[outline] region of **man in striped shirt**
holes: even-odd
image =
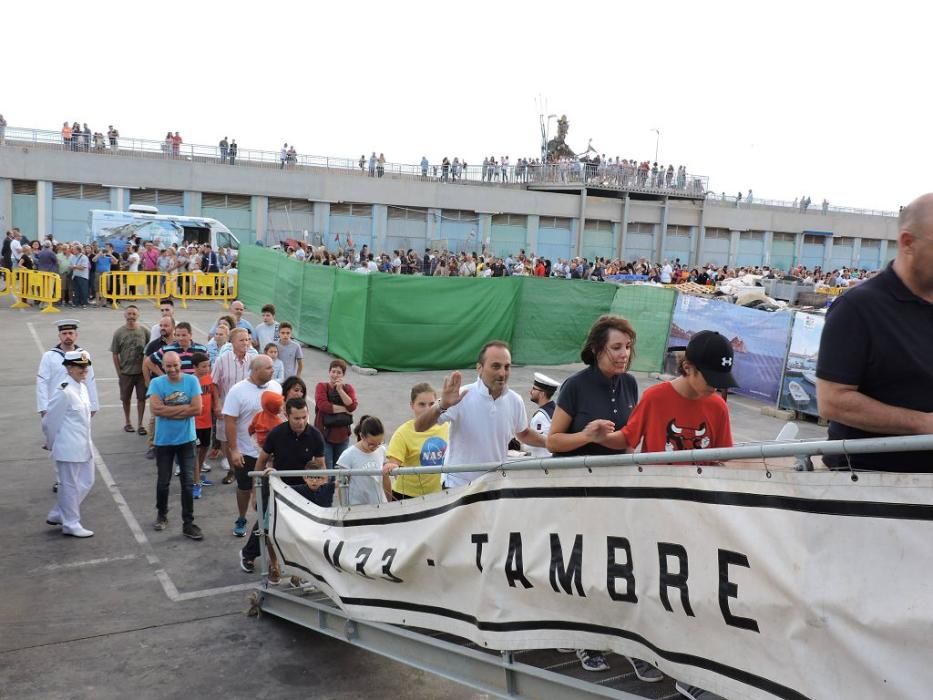
[[[174,352],[178,354],[181,361],[181,373],[194,375],[193,355],[198,352],[207,354],[206,346],[193,342],[191,323],[183,321],[176,324],[175,329],[175,342],[165,346],[149,356],[151,373],[159,377],[164,373],[162,369],[162,359],[167,352]]]
[[[244,328],[235,328],[230,333],[229,340],[232,350],[219,355],[212,369],[213,380],[217,387],[219,404],[222,407],[227,394],[234,385],[248,376],[252,350],[249,331]],[[227,484],[231,483],[235,477],[229,467],[228,443],[223,420],[217,420],[215,427],[215,436],[221,447],[228,469],[227,474],[223,479],[222,483]]]

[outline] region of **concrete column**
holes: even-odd
[[[576,238],[574,248],[574,257],[581,257],[582,243],[582,239],[585,231],[587,190],[585,188],[581,190],[580,205],[580,213],[576,229]]]
[[[526,249],[529,254],[533,253],[537,253],[538,243],[538,232],[540,219],[539,215],[527,215],[526,232],[526,239],[527,247]]]
[[[127,189],[122,187],[112,187],[110,190],[110,203],[111,209],[118,211],[126,211],[128,207],[129,193]]]
[[[662,212],[662,216],[656,250],[656,260],[663,263],[664,257],[664,253],[666,241],[666,237],[669,215],[669,198],[665,198]]]
[[[199,191],[183,191],[183,208],[185,216],[202,216],[202,193]]]
[[[37,181],[37,236],[40,240],[48,233],[54,233],[53,228],[53,213],[52,209],[53,197],[53,183],[46,181]]]
[[[13,197],[12,180],[7,178],[0,178],[0,230],[5,236],[5,232],[16,225],[13,221]]]
[[[822,267],[824,272],[831,271],[833,269],[830,265],[833,249],[833,240],[831,236],[824,236],[824,254]]]
[[[804,233],[797,233],[795,236],[795,248],[793,265],[795,266],[801,264],[803,249],[803,245]]]
[[[491,248],[492,213],[480,213],[478,215],[477,248],[482,250],[484,243],[487,248]],[[452,250],[449,252],[461,252]]]
[[[763,262],[762,264],[770,267],[772,254],[773,240],[774,235],[773,231],[764,231],[764,243]]]
[[[442,209],[437,208],[428,208],[427,213],[427,222],[425,248],[430,247],[430,241],[439,239],[439,235],[441,228]]]
[[[851,268],[860,269],[861,248],[862,240],[861,238],[854,238],[853,249],[851,264]]]
[[[740,231],[734,230],[730,230],[730,240],[728,261],[728,265],[733,268],[737,266],[737,257],[740,238]]]
[[[616,251],[616,257],[621,260],[623,257],[624,245],[628,227],[629,219],[630,197],[627,192],[623,200],[621,224],[620,227]]]
[[[698,262],[695,256],[696,252],[696,242],[699,235],[698,227],[694,226],[690,226],[689,231],[690,245],[686,260],[686,264],[690,267],[698,266]]]
[[[321,244],[329,247],[331,242],[330,221],[330,202],[314,202],[312,212],[312,221],[313,229],[312,234],[316,234],[320,235]]]
[[[251,210],[253,221],[253,228],[255,232],[255,240],[267,243],[266,238],[266,234],[268,219],[268,197],[264,196],[251,196]]]
[[[704,208],[699,211],[699,221],[697,229],[696,240],[694,241],[695,261],[696,266],[706,265],[706,261],[704,260],[705,250],[705,233],[706,233],[704,216],[705,214],[705,202]]]
[[[373,205],[372,228],[372,241],[371,252],[377,255],[385,251],[385,243],[387,228],[387,213],[388,209],[387,205],[379,204]]]
[[[889,241],[883,238],[880,242],[879,257],[879,261],[880,269],[882,269],[886,266],[888,258],[888,253]]]

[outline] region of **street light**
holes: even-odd
[[[659,141],[661,133],[659,129],[655,128],[650,130],[657,134],[656,139],[656,146],[654,162],[657,162],[658,158],[659,146]]]

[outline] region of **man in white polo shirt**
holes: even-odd
[[[517,393],[507,387],[511,369],[511,355],[509,345],[503,341],[489,341],[481,349],[477,362],[478,381],[461,389],[462,375],[457,370],[445,378],[441,398],[415,421],[415,430],[421,433],[437,423],[451,422],[451,427],[445,466],[455,466],[482,463],[501,463],[506,461],[509,441],[514,437],[528,445],[544,447],[544,438],[529,427],[524,401]],[[483,471],[443,474],[444,488],[464,485],[483,475]]]

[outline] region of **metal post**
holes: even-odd
[[[266,526],[265,519],[266,515],[262,495],[262,483],[263,477],[257,475],[254,479],[254,491],[257,495],[257,526],[260,532],[259,540],[260,544],[261,562],[261,572],[267,584],[268,582],[269,568],[268,563],[269,559],[267,550],[265,534]]]
[[[341,507],[346,507],[350,505],[349,500],[349,474],[342,474],[336,477],[336,486],[337,504]]]

